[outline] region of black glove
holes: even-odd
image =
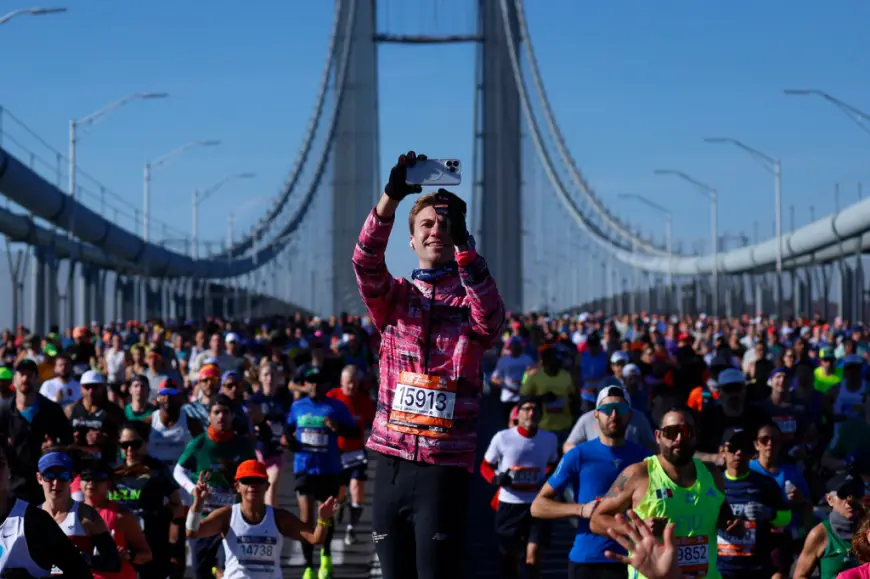
[[[436,192],[435,197],[438,203],[435,210],[447,217],[451,238],[455,246],[462,246],[467,245],[469,237],[466,223],[467,205],[463,200],[454,194],[442,188]]]
[[[410,151],[406,154],[400,155],[396,164],[391,170],[389,180],[385,188],[385,194],[393,200],[400,201],[410,194],[415,193],[420,193],[422,188],[419,184],[410,185],[406,183],[407,173],[407,168],[412,167],[416,164],[417,160],[425,160],[428,158],[424,155],[417,155],[414,151]]]
[[[493,480],[493,484],[496,486],[509,488],[512,484],[512,478],[508,472],[503,472],[496,475]]]

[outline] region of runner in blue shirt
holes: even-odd
[[[338,437],[353,438],[360,436],[359,430],[347,406],[341,402],[325,396],[332,386],[319,368],[312,368],[304,375],[305,386],[310,389],[310,396],[298,400],[292,404],[288,417],[284,440],[294,453],[294,471],[301,521],[307,525],[315,512],[315,501],[323,502],[332,497],[337,497],[341,486],[343,469],[338,444]],[[319,578],[332,577],[332,562],[330,548],[335,526],[330,522],[329,532],[321,552]],[[306,564],[302,579],[314,579],[313,545],[302,541],[302,549]]]
[[[626,429],[632,413],[630,395],[621,386],[607,386],[597,396],[595,416],[599,426],[599,437],[576,446],[563,457],[554,473],[544,485],[532,504],[531,511],[533,516],[542,519],[579,518],[574,544],[569,555],[569,578],[624,579],[628,575],[626,566],[605,557],[604,551],[625,553],[613,539],[591,533],[588,523],[599,501],[608,491],[622,470],[629,465],[639,462],[652,454],[649,450],[625,439]],[[569,487],[573,490],[576,504],[559,502],[556,497]]]

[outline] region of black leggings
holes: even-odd
[[[423,464],[380,455],[377,461],[372,512],[373,538],[384,579],[462,579],[460,563],[464,556],[470,475],[464,468]]]

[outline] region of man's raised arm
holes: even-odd
[[[636,498],[638,503],[645,494],[648,488],[649,480],[646,462],[640,462],[627,467],[622,471],[596,509],[590,521],[590,530],[598,535],[607,536],[607,528],[617,528],[620,524],[614,517],[634,507]]]
[[[412,151],[407,154],[400,156],[397,164],[391,171],[389,181],[381,198],[364,223],[353,254],[352,263],[362,299],[371,317],[373,325],[380,331],[385,327],[392,312],[394,294],[397,283],[387,269],[385,258],[385,253],[390,233],[394,223],[396,210],[401,200],[408,194],[418,193],[423,189],[418,185],[406,185],[407,166],[412,166],[416,161],[416,156]]]

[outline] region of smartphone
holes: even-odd
[[[413,166],[407,169],[406,178],[406,184],[415,184],[423,186],[436,186],[440,187],[451,186],[456,186],[461,184],[461,164],[459,160],[455,159],[430,159],[419,161]]]

